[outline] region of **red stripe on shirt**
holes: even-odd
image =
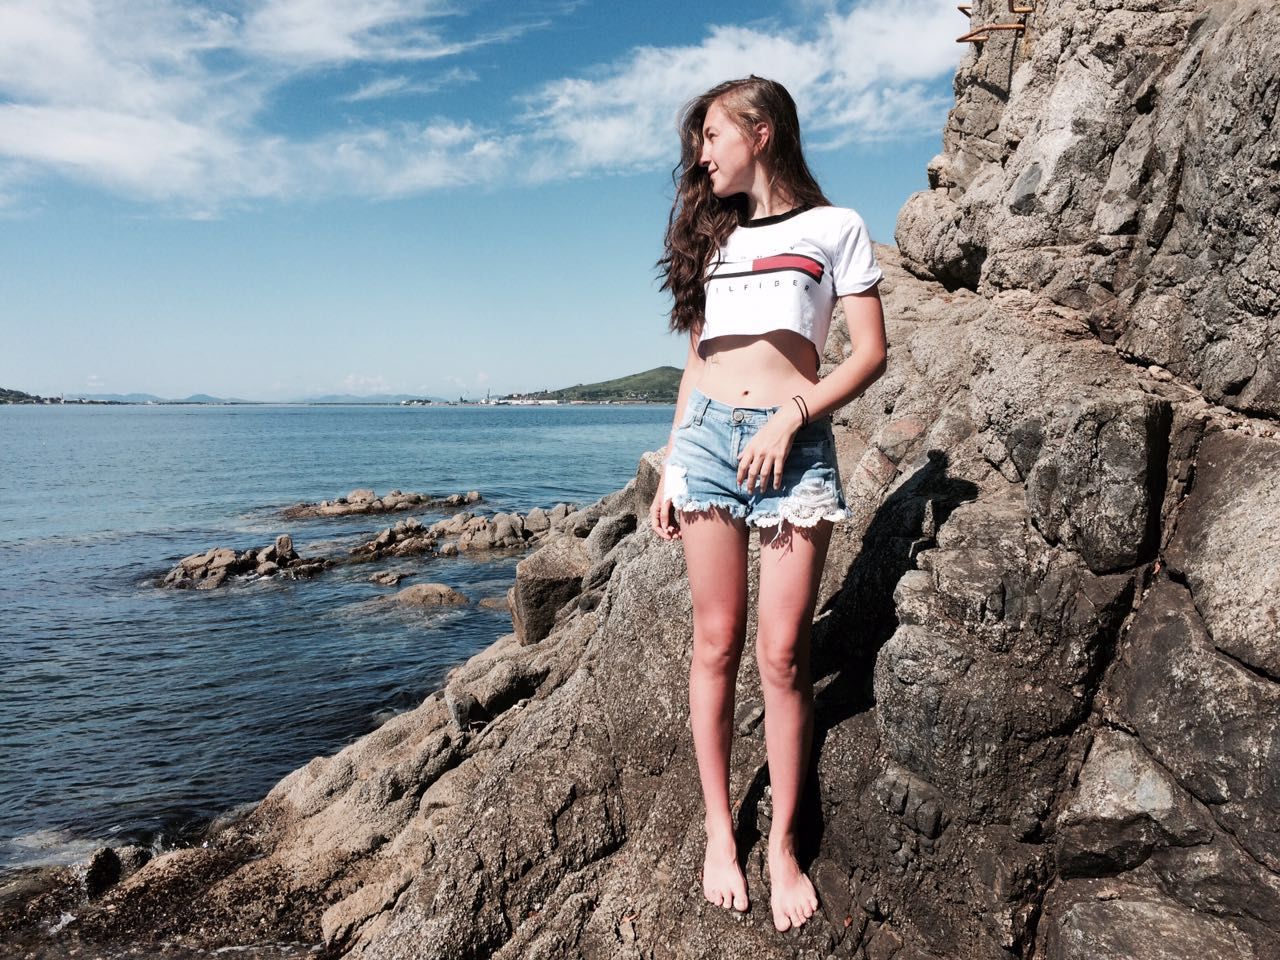
[[[811,258],[800,255],[788,254],[783,254],[752,260],[752,272],[758,271],[784,269],[796,269],[811,275],[815,281],[821,281],[823,273],[823,265]]]

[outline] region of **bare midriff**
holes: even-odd
[[[693,386],[712,399],[731,406],[760,408],[779,406],[807,387],[819,382],[817,356],[812,342],[799,333],[787,330],[775,330],[762,334],[718,336],[707,341],[702,347],[704,361]]]

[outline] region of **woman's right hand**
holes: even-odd
[[[649,512],[651,529],[660,537],[665,540],[680,539],[680,527],[670,499],[665,496],[665,482],[660,482]]]

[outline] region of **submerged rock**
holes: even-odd
[[[305,558],[298,555],[288,534],[282,534],[272,545],[240,551],[228,548],[214,548],[204,553],[191,555],[183,559],[158,582],[160,586],[178,588],[213,589],[225,585],[232,577],[253,574],[263,577],[281,575],[293,578],[310,577],[333,564],[330,558]]]
[[[344,497],[313,503],[299,503],[284,509],[281,514],[287,519],[345,516],[355,514],[376,514],[405,511],[416,509],[434,509],[470,505],[483,499],[477,490],[440,496],[421,493],[409,493],[393,490],[379,497],[373,489],[354,489]]]
[[[385,599],[401,604],[423,606],[462,605],[470,603],[469,598],[444,584],[434,583],[412,585]]]
[[[405,578],[413,575],[412,571],[398,570],[384,571],[374,574],[369,577],[370,582],[386,586],[396,586]]]

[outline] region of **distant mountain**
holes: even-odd
[[[344,394],[342,395],[329,395],[310,397],[290,402],[307,403],[346,404],[398,404],[403,401],[412,400],[430,400],[434,402],[447,402],[446,398],[420,395],[397,394],[393,395],[383,394],[358,396],[354,395]]]
[[[127,394],[100,394],[66,393],[66,399],[79,399],[127,403],[168,402],[154,395],[137,393]]]
[[[682,369],[670,366],[664,366],[610,380],[537,393],[514,395],[534,399],[557,399],[564,403],[573,400],[595,402],[642,402],[675,403],[678,397],[679,385],[683,373]]]
[[[236,398],[220,398],[202,394],[195,394],[180,400],[168,401],[175,403],[216,404],[232,404],[257,403],[262,401],[252,401]]]
[[[97,394],[69,393],[65,396],[68,400],[77,399],[139,404],[150,403],[234,404],[259,402],[234,398],[220,398],[204,394],[197,394],[179,399],[171,399],[144,393],[116,394]]]

